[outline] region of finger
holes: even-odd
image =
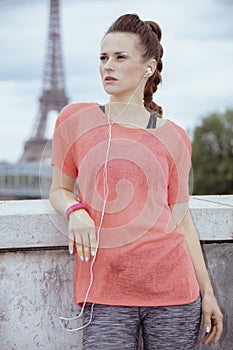
[[[216,344],[219,340],[221,336],[223,329],[223,324],[222,319],[214,322],[218,323],[216,325],[216,333],[214,339],[214,344]]]
[[[69,243],[69,253],[72,254],[73,254],[74,250],[74,236],[73,232],[69,231],[68,233]]]
[[[212,326],[212,329],[209,335],[208,340],[208,344],[215,336],[217,331],[216,326]]]
[[[207,312],[204,312],[204,327],[205,333],[210,333],[211,331],[212,325],[211,318],[211,314]]]
[[[208,343],[208,339],[210,334],[210,330],[207,328],[205,328],[205,334],[201,341],[202,343],[202,344],[206,345]]]
[[[80,234],[75,234],[75,238],[77,253],[78,255],[80,260],[83,261],[84,261],[83,246],[82,242],[82,238]]]
[[[216,333],[216,326],[213,326],[210,332],[211,333],[206,334],[203,339],[202,342],[204,345],[207,345],[214,337]]]
[[[209,338],[211,331],[211,314],[207,312],[203,312],[204,320],[204,327],[205,335],[202,340],[202,342],[204,345],[208,344],[209,340]]]
[[[97,243],[96,239],[96,235],[95,230],[91,230],[89,234],[90,248],[92,257],[93,256],[95,256],[96,252]]]
[[[90,234],[86,233],[82,235],[83,248],[84,256],[85,261],[88,262],[90,258],[90,248],[89,235]]]

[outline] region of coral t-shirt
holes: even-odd
[[[193,265],[185,241],[184,234],[177,223],[173,220],[169,205],[189,201],[189,175],[191,167],[191,146],[189,138],[182,128],[169,119],[161,126],[154,129],[132,128],[113,123],[107,167],[107,176],[104,169],[109,136],[107,115],[100,109],[98,103],[78,103],[67,106],[61,111],[56,123],[53,140],[52,165],[58,167],[66,174],[78,180],[78,198],[89,207],[89,212],[95,223],[96,231],[100,236],[99,247],[93,268],[94,278],[87,301],[95,303],[114,305],[143,306],[177,305],[192,302],[198,297],[199,289]],[[81,304],[84,300],[90,281],[90,262],[80,262],[76,254],[74,281],[74,298],[76,304]],[[104,202],[106,198],[106,204],[101,229],[99,229]]]

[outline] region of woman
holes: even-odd
[[[157,23],[140,20],[136,14],[126,14],[117,19],[108,30],[101,43],[100,72],[104,88],[110,99],[104,107],[94,103],[80,103],[67,106],[61,111],[56,124],[53,140],[53,160],[54,172],[50,195],[50,202],[56,210],[66,215],[69,221],[69,250],[71,254],[75,251],[76,260],[74,282],[74,295],[75,303],[83,306],[84,318],[84,329],[83,342],[84,350],[99,349],[137,349],[138,331],[141,325],[145,350],[160,349],[195,349],[200,324],[201,308],[204,316],[205,335],[202,341],[206,345],[212,340],[217,344],[222,332],[222,315],[214,295],[201,250],[198,237],[188,206],[189,195],[188,182],[191,165],[191,148],[190,141],[185,131],[171,120],[162,118],[162,109],[151,100],[161,80],[163,50],[160,43],[161,30]],[[78,199],[74,193],[76,179],[78,179]]]

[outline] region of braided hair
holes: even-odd
[[[142,57],[144,61],[153,58],[157,61],[157,67],[153,75],[149,77],[145,86],[144,93],[144,105],[146,109],[152,113],[162,117],[163,112],[162,107],[157,105],[153,100],[153,95],[157,90],[158,85],[162,82],[161,72],[163,67],[162,60],[163,52],[163,48],[160,42],[162,34],[160,26],[156,22],[150,21],[142,21],[137,14],[126,14],[119,17],[110,27],[107,31],[106,35],[110,33],[117,32],[127,32],[132,33],[138,35],[142,51]]]

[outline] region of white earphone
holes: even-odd
[[[146,75],[151,75],[152,73],[152,69],[149,65],[146,70],[145,76]]]

